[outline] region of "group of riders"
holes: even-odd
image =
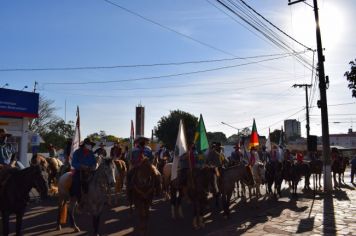
[[[202,153],[197,151],[194,144],[190,144],[188,154],[180,157],[179,161],[178,176],[179,182],[183,184],[187,181],[189,170],[199,169],[206,165],[215,168],[216,172],[214,182],[214,187],[213,191],[218,191],[219,177],[224,174],[224,169],[230,166],[243,164],[251,167],[251,170],[255,165],[262,164],[270,164],[276,167],[276,163],[287,162],[293,162],[297,165],[303,163],[304,159],[303,154],[299,152],[293,155],[287,148],[282,153],[280,147],[274,145],[269,152],[265,146],[258,150],[256,147],[251,147],[249,151],[245,150],[244,146],[238,143],[234,146],[234,150],[228,158],[225,157],[223,147],[220,142],[213,142],[208,150]],[[130,167],[127,176],[127,182],[128,190],[130,190],[130,182],[136,170],[141,164],[144,159],[148,159],[151,164],[156,166],[161,174],[165,164],[173,160],[172,153],[163,144],[155,154],[148,145],[150,139],[143,137],[138,137],[135,141],[134,147],[131,154],[126,146],[124,152],[116,141],[110,151],[110,157],[116,159],[122,159]],[[86,172],[93,170],[97,167],[98,157],[104,157],[108,156],[103,143],[101,143],[99,148],[93,151],[95,144],[90,138],[86,138],[77,150],[73,153],[71,161],[67,157],[64,162],[64,166],[70,167],[73,174],[73,180],[70,193],[80,201],[82,193],[88,192],[85,184]],[[10,136],[5,129],[0,129],[0,164],[5,165],[10,164],[10,160],[14,152],[12,146],[5,141]],[[332,150],[332,161],[338,160],[341,157],[336,150]],[[314,161],[319,159],[316,151],[309,154],[310,161]],[[51,151],[55,150],[52,145]]]

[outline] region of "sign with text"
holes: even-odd
[[[22,117],[37,118],[38,116],[39,94],[37,93],[28,92],[8,89],[0,88],[0,116],[17,117]]]

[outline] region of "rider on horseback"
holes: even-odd
[[[154,158],[151,148],[147,145],[149,141],[149,139],[141,136],[136,138],[135,142],[137,145],[132,151],[131,159],[130,160],[130,169],[127,175],[128,196],[130,200],[131,199],[132,193],[132,179],[137,169],[142,163],[145,158],[148,158],[151,164]],[[154,182],[159,183],[160,179],[159,181],[160,176],[157,176],[154,168],[152,165],[152,173],[154,173],[155,174],[157,179]]]
[[[297,165],[298,164],[299,165],[303,164],[303,160],[304,158],[303,153],[299,152],[296,154]]]
[[[242,162],[241,161],[243,155],[240,149],[240,146],[238,142],[234,147],[235,151],[231,152],[231,157],[230,155],[229,161],[231,166],[234,165],[238,165]]]
[[[211,149],[208,154],[206,160],[206,164],[211,166],[215,167],[216,173],[214,176],[214,187],[213,191],[215,195],[216,194],[220,191],[219,190],[218,186],[221,186],[222,182],[223,169],[223,165],[225,161],[225,158],[222,152],[221,151],[221,143],[217,142],[213,142],[212,145]]]
[[[82,198],[82,193],[86,194],[88,192],[87,179],[88,172],[96,167],[96,159],[94,153],[92,152],[92,148],[95,144],[90,138],[86,138],[81,146],[73,153],[73,157],[71,165],[74,170],[72,186],[71,185],[70,195],[75,196],[80,204],[79,206],[82,207],[84,203],[81,200],[86,198]]]

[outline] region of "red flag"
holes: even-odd
[[[250,150],[253,147],[255,147],[259,146],[259,142],[257,130],[256,126],[255,119],[253,119],[253,123],[252,132],[250,137],[249,148]]]

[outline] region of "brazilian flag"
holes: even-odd
[[[208,141],[205,127],[203,119],[202,114],[200,114],[199,123],[197,129],[195,133],[194,142],[196,149],[199,154],[201,154],[209,148],[209,144]]]

